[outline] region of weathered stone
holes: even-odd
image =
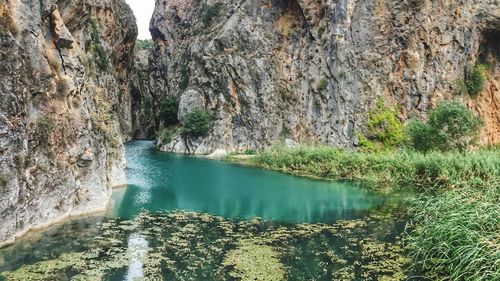
[[[399,106],[401,120],[415,117],[426,118],[428,111],[444,99],[462,100],[485,119],[486,125],[481,137],[481,142],[491,144],[500,142],[500,85],[500,67],[497,47],[492,46],[500,39],[500,9],[498,4],[488,0],[466,1],[330,0],[323,1],[291,0],[266,2],[221,0],[217,1],[157,1],[150,29],[155,41],[150,60],[151,91],[163,93],[163,97],[177,96],[182,102],[182,113],[202,105],[216,116],[214,129],[204,142],[207,152],[220,148],[230,151],[264,148],[284,138],[351,148],[358,144],[357,135],[364,131],[369,110],[374,107],[378,97],[383,97],[388,104]],[[481,94],[476,98],[455,95],[456,81],[464,78],[467,66],[486,59],[491,66],[490,79]]]
[[[71,34],[65,25],[61,18],[61,16],[58,9],[57,8],[52,12],[51,17],[52,26],[53,30],[53,34],[55,38],[56,44],[57,47],[61,49],[64,48],[72,48],[72,43],[73,45],[74,40]]]
[[[0,246],[33,228],[41,227],[66,217],[105,209],[111,194],[111,186],[125,183],[122,136],[130,134],[130,96],[128,92],[129,68],[137,30],[132,12],[123,0],[101,0],[65,1],[43,0],[39,1],[0,1],[0,101]],[[9,21],[5,21],[4,15],[9,15]],[[57,2],[59,7],[52,6]]]

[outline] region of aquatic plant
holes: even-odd
[[[272,247],[258,242],[257,239],[248,239],[240,241],[236,248],[228,252],[223,262],[223,266],[231,269],[228,275],[234,278],[244,280],[285,280],[285,271],[284,266],[280,261],[278,252]]]
[[[93,240],[91,249],[80,252],[65,253],[56,257],[47,257],[32,264],[24,265],[15,270],[0,273],[0,278],[11,280],[122,280],[131,262],[136,261],[142,264],[145,279],[150,280],[340,280],[404,280],[407,261],[398,242],[385,241],[385,237],[400,237],[401,231],[390,225],[395,222],[368,217],[366,220],[342,221],[332,225],[318,224],[284,225],[259,219],[247,220],[228,220],[221,217],[192,212],[179,211],[163,213],[143,213],[132,220],[108,220],[98,225],[99,233]],[[135,245],[129,241],[139,238],[146,243]]]

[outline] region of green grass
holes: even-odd
[[[463,189],[444,193],[438,196],[424,196],[411,200],[409,213],[412,218],[413,230],[408,236],[407,249],[413,259],[413,264],[417,272],[425,272],[427,277],[431,280],[500,280],[500,182],[496,182],[496,186],[483,190]]]
[[[409,220],[406,250],[412,258],[415,272],[431,280],[500,280],[500,149],[492,148],[466,153],[454,152],[444,153],[440,152],[422,153],[404,150],[375,154],[345,151],[329,147],[308,147],[288,148],[276,146],[260,154],[253,160],[256,165],[297,175],[303,175],[337,180],[344,179],[370,182],[378,186],[383,186],[416,191],[419,196],[409,199],[407,211]]]
[[[374,154],[370,153],[350,152],[329,147],[312,147],[286,148],[282,146],[276,146],[271,149],[260,154],[256,159],[256,164],[262,167],[294,174],[333,179],[341,179],[361,181],[373,183],[378,185],[404,187],[423,191],[433,191],[463,187],[483,188],[490,185],[492,181],[500,179],[500,149],[482,150],[465,154],[461,153],[443,153],[435,152],[424,154],[412,151],[402,150],[393,152]]]

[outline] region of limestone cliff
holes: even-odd
[[[400,106],[400,116],[404,121],[411,117],[425,117],[427,111],[443,99],[461,99],[486,120],[486,126],[482,134],[482,143],[500,143],[500,68],[499,53],[500,31],[500,3],[492,0],[323,0],[245,0],[241,1],[221,0],[174,0],[170,1],[156,1],[156,9],[150,27],[155,43],[150,67],[153,84],[152,91],[180,98],[180,120],[184,113],[196,107],[204,107],[215,114],[215,128],[208,137],[186,141],[179,137],[162,149],[182,152],[209,153],[217,149],[238,150],[262,148],[284,138],[304,142],[321,143],[345,147],[357,146],[357,133],[363,131],[368,109],[374,108],[377,97],[382,96],[389,103]],[[467,68],[477,63],[489,63],[489,80],[479,96],[457,95],[459,82],[465,78]]]
[[[130,98],[128,92],[128,75],[137,29],[131,10],[123,0],[43,0],[32,1],[11,0],[0,0],[0,229],[0,245],[30,229],[68,216],[104,209],[111,193],[111,186],[125,184],[122,136],[130,133],[132,124],[130,116]]]

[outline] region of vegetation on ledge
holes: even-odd
[[[329,147],[307,147],[287,148],[283,146],[276,146],[252,159],[252,163],[261,167],[298,175],[303,175],[336,180],[344,179],[368,182],[381,186],[417,191],[420,195],[407,201],[409,219],[405,249],[411,256],[414,271],[432,280],[500,280],[500,148],[472,150],[483,122],[460,104],[443,102],[431,114],[428,122],[414,121],[409,124],[404,136],[394,110],[389,110],[379,101],[376,110],[370,113],[366,142],[361,152],[352,152]],[[405,139],[408,146],[397,149],[393,147],[403,145]]]

